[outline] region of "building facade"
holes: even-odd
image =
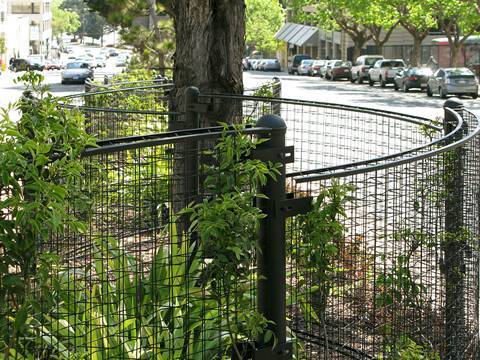
[[[39,55],[45,58],[49,57],[50,55],[52,43],[52,23],[51,0],[8,0],[8,16],[17,17],[27,17],[28,19],[29,51],[30,55]]]
[[[306,54],[318,59],[336,59],[349,60],[353,61],[354,43],[345,31],[326,31],[317,27],[306,25],[288,22],[275,34],[277,39],[285,42],[285,45],[278,55],[282,63],[282,67],[286,67],[286,62],[288,57],[298,53]],[[413,38],[403,27],[399,26],[392,33],[388,41],[383,48],[383,55],[387,58],[400,58],[408,62],[412,54],[413,48]],[[426,37],[422,43],[422,63],[426,63],[431,55],[435,56],[433,40],[443,35],[433,34]],[[362,50],[362,54],[377,54],[377,50],[374,42],[370,39]]]

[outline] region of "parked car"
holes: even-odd
[[[297,74],[300,75],[310,75],[310,74],[312,71],[313,60],[309,59],[303,59],[297,69]]]
[[[413,88],[417,88],[421,90],[426,89],[428,81],[430,77],[433,73],[431,69],[427,67],[420,68],[414,67],[399,71],[395,77],[394,82],[394,86],[395,90],[401,89],[406,92]]]
[[[298,75],[298,68],[303,60],[313,59],[311,57],[311,56],[304,54],[297,54],[288,59],[288,65],[287,63],[288,72],[289,74],[293,74],[297,73]]]
[[[351,69],[352,65],[350,61],[345,61],[337,60],[339,61],[335,61],[327,68],[327,72],[326,77],[331,80],[334,81],[341,78],[345,78],[350,79],[351,75]]]
[[[114,57],[118,56],[118,53],[116,49],[109,49],[108,52],[109,57]]]
[[[44,65],[44,70],[60,70],[63,68],[62,63],[58,60],[47,60]]]
[[[94,77],[94,73],[88,63],[84,62],[77,61],[73,62],[67,64],[66,69],[62,71],[61,76],[61,83],[63,84],[79,82],[84,83],[88,78],[93,79]]]
[[[384,59],[383,55],[363,55],[358,57],[355,62],[351,69],[351,76],[350,80],[353,84],[356,80],[360,84],[362,84],[364,80],[369,80],[369,71],[378,60]]]
[[[32,70],[43,71],[44,69],[44,64],[43,64],[36,60],[32,59],[23,59],[19,58],[17,59],[13,59],[10,65],[10,70],[15,71],[13,72],[24,71],[28,71]]]
[[[379,82],[381,87],[385,87],[389,83],[394,83],[395,77],[399,71],[405,69],[405,63],[400,59],[384,59],[382,60],[378,60],[375,64],[369,71],[369,85],[372,86],[377,82]]]
[[[321,76],[327,79],[329,79],[329,70],[333,65],[335,62],[340,61],[342,61],[338,59],[334,59],[332,60],[328,60],[325,65],[325,66],[321,68]]]
[[[428,97],[438,93],[442,98],[446,98],[449,94],[462,95],[466,95],[470,96],[475,100],[478,96],[478,81],[473,72],[467,68],[440,68],[432,75],[428,81],[426,90]]]
[[[252,59],[250,63],[251,63],[251,66],[252,70],[257,70],[257,66],[259,65],[262,60],[263,59]]]
[[[118,56],[116,60],[116,67],[126,67],[128,63],[128,58],[124,56]]]
[[[262,65],[262,70],[265,71],[281,71],[281,66],[279,61],[277,60],[279,59],[267,59],[266,61],[265,59]]]
[[[258,61],[257,65],[256,70],[261,71],[265,70],[264,69],[265,63],[265,59],[262,59]]]
[[[320,74],[321,67],[325,65],[326,64],[326,60],[314,60],[313,64],[312,65],[312,71],[311,75],[313,76],[317,75],[321,75]]]
[[[97,56],[95,57],[96,67],[102,67],[102,68],[106,67],[106,59],[104,57],[100,56]]]

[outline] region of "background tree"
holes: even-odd
[[[434,0],[433,5],[441,30],[444,32],[448,40],[450,51],[450,65],[456,67],[461,66],[462,62],[460,56],[460,50],[469,36],[479,32],[480,20],[480,2],[473,0]]]
[[[274,36],[276,32],[283,25],[285,17],[284,11],[278,0],[246,0],[246,43],[249,49],[255,49],[264,52],[272,52],[278,49],[279,43]]]
[[[372,36],[366,24],[367,24],[369,17],[366,13],[369,8],[370,0],[312,0],[308,9],[313,9],[311,16],[316,25],[326,30],[342,30],[349,35],[354,44],[354,50],[353,55],[354,59],[361,55],[361,50]]]
[[[72,11],[65,10],[61,8],[62,0],[54,0],[52,3],[52,30],[53,34],[57,39],[57,43],[61,43],[61,36],[65,33],[73,33],[77,31],[81,24],[79,18],[78,14]]]
[[[390,0],[370,0],[367,10],[365,8],[365,18],[366,26],[369,30],[376,47],[376,52],[379,54],[383,54],[383,47],[385,43],[389,41],[392,33],[398,25],[400,21],[396,13],[395,9]]]
[[[413,51],[409,60],[412,66],[416,66],[421,64],[421,49],[422,41],[426,38],[429,33],[430,29],[435,28],[437,24],[431,7],[432,3],[428,0],[392,0],[391,3],[395,7],[400,23],[410,34],[413,38]]]

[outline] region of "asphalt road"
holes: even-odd
[[[445,101],[438,96],[430,98],[425,93],[418,90],[411,90],[407,93],[394,90],[393,85],[387,85],[387,88],[381,88],[377,83],[373,88],[366,84],[352,84],[347,80],[330,81],[319,77],[298,76],[285,73],[270,73],[250,71],[244,73],[244,79],[245,87],[254,87],[272,79],[274,76],[280,78],[282,82],[282,97],[287,98],[326,102],[365,107],[375,109],[382,109],[434,119],[443,115],[442,107]],[[480,99],[473,100],[469,97],[461,97],[467,109],[480,113]]]
[[[282,82],[282,96],[286,98],[310,100],[359,106],[377,109],[382,109],[426,117],[433,119],[443,115],[442,106],[445,101],[437,96],[431,98],[427,97],[425,93],[418,90],[412,90],[408,93],[394,90],[392,84],[383,89],[378,86],[370,87],[366,84],[360,85],[350,83],[347,79],[333,82],[317,77],[289,75],[285,72],[280,73],[244,71],[244,84],[245,88],[255,87],[270,80],[275,76],[280,78]],[[14,79],[22,73],[5,72],[0,77],[0,107],[4,107],[9,103],[15,101],[21,94],[23,85],[14,83]],[[75,85],[61,85],[61,71],[44,71],[45,83],[49,85],[52,93],[58,96],[62,96],[85,91],[82,84]],[[102,80],[105,73],[111,74],[123,70],[114,66],[116,61],[112,58],[108,60],[106,68],[95,70],[95,79]],[[480,113],[480,99],[475,100],[465,97],[461,99],[467,108]],[[78,47],[77,51],[83,51],[89,47]]]

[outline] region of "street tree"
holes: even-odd
[[[475,0],[433,0],[433,6],[439,24],[441,29],[445,34],[448,40],[450,51],[450,65],[456,67],[462,65],[462,60],[460,56],[461,49],[469,37],[474,34],[479,33],[480,15],[480,2]]]
[[[53,36],[57,38],[57,42],[60,43],[61,41],[61,36],[65,33],[73,34],[79,29],[80,25],[79,15],[75,12],[62,9],[61,7],[63,0],[54,0],[52,3],[52,28]]]
[[[377,54],[383,54],[383,47],[389,40],[392,33],[399,24],[400,20],[397,15],[395,9],[390,0],[371,0],[364,12],[366,26],[369,30],[376,47]]]
[[[352,40],[354,44],[354,48],[353,57],[356,58],[361,55],[361,50],[364,46],[372,37],[367,25],[369,17],[366,12],[369,7],[370,0],[311,0],[309,5],[303,7],[305,11],[311,13],[310,20],[320,27],[326,30],[343,30]]]
[[[156,5],[161,6],[173,21],[175,38],[174,73],[174,88],[171,93],[172,99],[172,110],[182,110],[184,105],[183,100],[186,87],[193,85],[206,93],[226,93],[239,94],[243,93],[243,78],[241,61],[245,46],[245,0],[192,0],[186,1],[164,0],[156,0]],[[87,0],[90,7],[106,17],[111,13],[123,14],[133,0]],[[201,126],[216,125],[218,121],[233,121],[229,114],[231,106],[220,106],[202,119]],[[181,124],[176,123],[175,126],[191,126],[191,124]],[[135,0],[141,3],[148,5],[147,1]]]
[[[435,17],[432,11],[431,2],[430,0],[391,0],[391,4],[395,7],[400,23],[410,34],[413,38],[413,50],[410,59],[410,63],[413,67],[421,64],[421,48],[422,42],[427,36],[432,28],[435,28],[437,25]]]
[[[278,48],[279,43],[274,37],[275,33],[280,29],[284,22],[285,16],[284,11],[278,0],[246,0],[246,15],[246,44],[249,48],[265,52],[273,52]]]

